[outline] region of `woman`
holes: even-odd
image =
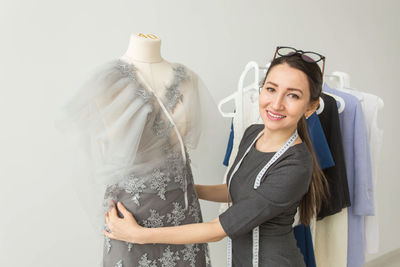
[[[118,210],[123,214],[123,218],[119,218],[115,206],[106,214],[106,221],[111,232],[104,231],[105,235],[110,238],[141,244],[151,243],[186,244],[214,242],[229,236],[232,240],[232,262],[234,266],[305,266],[301,251],[297,248],[292,229],[292,225],[298,206],[300,211],[300,222],[307,224],[319,209],[327,191],[326,180],[320,169],[306,130],[306,119],[317,109],[321,92],[323,73],[316,62],[326,59],[318,54],[285,47],[278,47],[259,94],[259,111],[264,124],[255,124],[248,127],[243,135],[235,161],[228,173],[227,184],[213,185],[196,185],[197,195],[201,199],[218,202],[230,202],[234,204],[215,219],[209,222],[157,228],[146,228],[138,225],[132,214],[119,202],[117,204]]]

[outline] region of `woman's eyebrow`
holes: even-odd
[[[278,87],[278,85],[272,82],[268,81],[265,83],[269,83],[273,85],[274,86]]]
[[[301,89],[293,88],[289,88],[286,90],[294,91],[298,91],[303,94],[303,91]]]
[[[287,90],[294,91],[299,91],[302,95],[303,93],[303,91],[301,89],[295,88],[287,88]],[[268,84],[268,83],[274,86],[278,87],[279,86],[275,83],[270,81],[267,81],[266,84]]]

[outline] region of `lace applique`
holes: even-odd
[[[185,148],[185,152],[187,160],[186,165],[186,170],[187,176],[192,182],[193,183],[194,183],[193,179],[193,175],[191,167],[191,162],[192,162],[189,154],[186,150],[186,146]]]
[[[152,209],[150,209],[150,213],[151,213],[150,217],[149,217],[145,220],[143,220],[143,224],[145,227],[152,228],[162,227],[164,226],[163,221],[162,221],[165,216],[160,216],[158,212],[156,210]]]
[[[129,180],[123,180],[120,184],[119,186],[123,188],[126,192],[131,194],[132,195],[131,199],[136,205],[140,206],[139,199],[140,199],[140,195],[146,187],[143,179],[136,177],[133,176],[135,175],[131,175],[128,179]]]
[[[129,242],[124,241],[126,242],[125,243],[128,247],[128,251],[130,252],[132,250],[133,246],[133,244]]]
[[[159,110],[156,115],[152,126],[153,132],[156,136],[169,136],[170,132],[170,128],[172,128],[174,127],[172,123],[168,120],[168,122],[166,126],[165,123],[162,118],[161,114],[161,110]]]
[[[118,60],[118,62],[117,67],[124,77],[129,77],[129,79],[135,83],[137,88],[135,93],[142,98],[146,102],[150,102],[150,100],[154,100],[155,96],[153,92],[147,90],[140,84],[136,75],[136,71],[137,71],[136,67],[132,64],[130,64],[126,63],[121,60]]]
[[[157,194],[161,199],[166,200],[166,198],[165,196],[167,184],[171,181],[169,177],[162,172],[161,173],[160,169],[155,169],[152,174],[151,185],[151,189],[156,190],[159,192]]]
[[[118,60],[117,64],[117,68],[121,73],[124,77],[129,77],[132,81],[136,81],[137,83],[137,79],[135,73],[136,69],[134,65],[126,63],[121,60]]]
[[[107,253],[109,253],[111,248],[111,239],[106,236],[105,237],[105,242],[106,240],[105,244],[107,251]]]
[[[109,253],[111,248],[111,239],[106,236],[104,236],[105,238],[105,246],[107,250],[107,253]],[[110,230],[107,224],[104,224],[104,230],[107,230],[105,231],[110,232]]]
[[[200,250],[197,244],[189,244],[184,246],[186,247],[180,251],[183,255],[183,260],[186,261],[190,262],[190,266],[193,267],[195,267],[196,258],[197,252],[201,251]]]
[[[122,260],[119,260],[115,265],[114,267],[123,267]]]
[[[206,267],[211,267],[211,262],[209,254],[208,244],[203,244],[204,249],[206,256]]]
[[[117,194],[118,194],[120,190],[118,189],[117,185],[113,184],[115,185],[108,186],[105,193],[103,203],[103,207],[104,213],[108,211],[109,211],[112,206],[110,202],[110,200],[113,200],[115,203],[117,200]]]
[[[180,260],[180,258],[177,250],[175,253],[170,250],[170,246],[168,246],[164,251],[162,257],[157,260],[160,261],[162,265],[162,267],[172,267],[176,266],[176,261],[179,260]]]
[[[157,267],[156,260],[154,260],[152,261],[147,259],[147,253],[143,254],[139,262],[137,263],[139,263],[139,267]]]
[[[200,218],[200,214],[201,212],[199,204],[197,200],[197,198],[195,194],[192,194],[192,201],[190,206],[189,207],[189,215],[193,216],[193,219],[194,217],[196,223],[199,223],[201,221]]]
[[[174,73],[174,79],[171,84],[166,90],[165,96],[168,102],[167,105],[168,107],[171,111],[173,113],[178,102],[183,100],[183,96],[178,87],[180,83],[188,78],[185,67],[179,64],[173,69]]]
[[[153,92],[150,92],[144,88],[140,85],[136,90],[137,90],[136,93],[137,95],[142,97],[146,103],[147,102],[153,101],[153,100],[155,97]]]
[[[176,172],[176,174],[174,180],[175,182],[180,184],[180,187],[182,191],[184,191],[185,183],[184,185],[185,178],[184,174],[179,172]]]
[[[172,148],[168,146],[164,147],[165,148],[163,149],[166,154],[166,162],[167,162],[166,166],[169,178],[170,177],[174,177],[175,182],[180,184],[180,188],[184,191],[185,181],[186,177],[185,168],[182,163],[183,159],[181,155],[180,150],[179,151]]]
[[[105,197],[109,197],[108,198],[112,197],[116,197],[116,194],[118,194],[119,190],[117,186],[118,185],[113,184],[115,185],[112,185],[108,186],[105,193]]]
[[[167,222],[170,223],[171,221],[171,224],[176,226],[180,224],[181,221],[185,219],[184,210],[178,202],[173,202],[174,209],[169,213],[167,215]]]

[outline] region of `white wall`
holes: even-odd
[[[62,140],[53,127],[54,114],[59,107],[78,87],[93,68],[110,59],[121,56],[127,47],[130,33],[154,33],[162,38],[162,56],[169,61],[180,62],[195,70],[205,81],[217,101],[235,90],[238,78],[245,64],[252,59],[262,64],[272,57],[276,45],[288,45],[303,49],[318,51],[327,56],[326,73],[338,70],[351,74],[351,85],[364,91],[379,95],[385,102],[385,109],[380,115],[379,124],[386,130],[379,173],[377,205],[380,213],[381,253],[367,256],[370,259],[400,247],[400,215],[398,206],[400,202],[398,166],[398,151],[400,151],[398,113],[400,95],[398,86],[400,51],[399,1],[358,1],[239,1],[235,0],[213,1],[101,1],[97,0],[75,1],[4,1],[0,1],[0,142],[0,176],[3,183],[0,187],[0,199],[3,207],[0,222],[0,266],[94,266],[99,258],[90,242],[91,231],[80,206],[67,184],[68,172],[58,171],[68,163],[62,162],[72,150],[58,143]],[[198,183],[219,183],[223,172],[222,161],[229,130],[229,120],[221,127],[221,162],[215,162],[215,176],[198,179]],[[225,249],[224,242],[213,244],[211,253],[214,266],[224,266]],[[204,215],[207,220],[215,218],[219,205],[202,202]]]

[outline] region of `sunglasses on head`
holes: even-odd
[[[324,73],[325,58],[326,57],[322,55],[311,51],[308,51],[298,50],[292,47],[280,46],[279,45],[276,49],[273,60],[275,59],[277,55],[284,57],[292,56],[298,54],[300,54],[302,59],[306,62],[311,63],[317,63],[322,60],[323,61],[322,68],[322,77]]]

